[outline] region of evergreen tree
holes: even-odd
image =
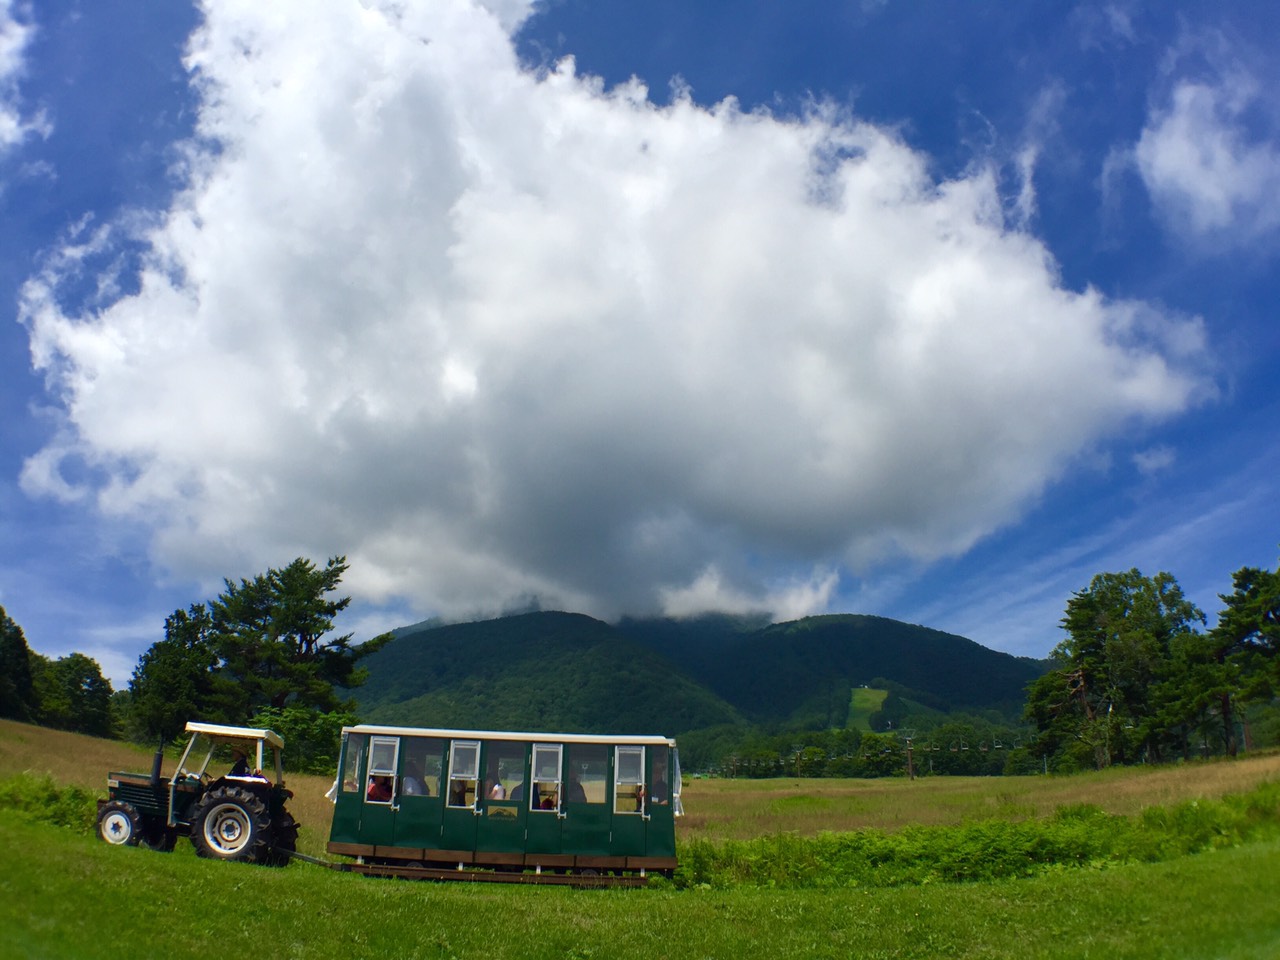
[[[187,719],[196,718],[243,725],[261,711],[301,708],[327,714],[349,709],[351,703],[342,693],[363,683],[366,674],[357,662],[392,639],[390,632],[354,647],[351,634],[329,638],[334,618],[350,604],[350,597],[332,598],[348,565],[340,555],[321,568],[305,558],[240,582],[224,581],[226,589],[215,600],[176,611],[166,621],[166,638],[153,645],[141,659],[131,682],[136,726],[151,736],[171,737]]]
[[[214,681],[217,696],[234,722],[245,722],[261,707],[282,708],[293,703],[328,713],[347,705],[338,688],[349,689],[362,683],[366,674],[356,665],[359,659],[375,651],[392,638],[389,633],[352,648],[350,634],[323,640],[333,627],[333,618],[350,604],[350,597],[330,598],[348,567],[344,556],[331,558],[323,569],[301,557],[282,569],[271,569],[251,580],[225,581],[226,591],[210,604],[212,642],[219,659]]]
[[[1226,604],[1213,631],[1216,642],[1240,664],[1243,675],[1247,677],[1245,694],[1252,699],[1270,698],[1280,693],[1280,569],[1272,571],[1245,566],[1233,574],[1234,592],[1219,597]]]
[[[204,604],[193,604],[187,611],[177,610],[165,620],[165,638],[155,643],[142,655],[130,681],[130,732],[139,739],[169,741],[181,733],[187,721],[197,718],[207,722],[219,722],[225,715],[213,699],[214,675],[217,658],[211,639],[212,620]]]
[[[23,630],[0,605],[0,717],[26,721],[34,720],[37,710],[37,700],[34,689],[30,658],[31,654]]]
[[[1159,723],[1158,699],[1153,699],[1153,690],[1170,682],[1176,656],[1194,642],[1197,625],[1204,622],[1204,614],[1185,598],[1174,576],[1163,572],[1150,579],[1135,570],[1095,575],[1088,590],[1076,592],[1068,602],[1062,625],[1069,635],[1052,653],[1059,666],[1030,685],[1026,717],[1040,730],[1039,746],[1045,754],[1065,752],[1078,762],[1088,757],[1096,767],[1128,762],[1147,754],[1158,760],[1169,739],[1167,726]]]

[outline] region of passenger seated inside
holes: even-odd
[[[555,795],[549,794],[543,797],[539,805],[539,809],[546,810],[552,810],[556,809]]]
[[[367,794],[367,800],[374,802],[382,802],[389,803],[393,797],[391,777],[387,776],[375,776],[370,778]]]
[[[475,788],[477,781],[462,779],[455,779],[450,781],[448,806],[457,807],[471,807],[468,796]]]
[[[260,770],[253,770],[249,768],[246,751],[242,748],[237,747],[232,749],[233,762],[227,776],[231,777],[261,779],[267,779]]]
[[[406,765],[405,773],[401,780],[401,794],[408,796],[427,796],[428,792],[421,779],[421,773],[415,764],[410,763]]]
[[[488,795],[491,800],[503,800],[507,799],[507,793],[505,788],[500,780],[495,780],[491,789]]]
[[[576,776],[570,776],[566,789],[566,800],[570,803],[587,803],[585,791],[581,783]]]
[[[667,785],[663,779],[657,779],[652,785],[649,798],[650,802],[656,805],[664,805],[668,803],[668,790]]]

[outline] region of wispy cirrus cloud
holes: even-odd
[[[20,88],[20,82],[27,68],[26,57],[28,48],[35,34],[30,8],[19,0],[0,0],[0,154],[15,147],[31,135],[47,133],[49,126],[42,114],[31,114],[24,104]]]

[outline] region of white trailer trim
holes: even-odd
[[[610,745],[665,745],[674,747],[677,743],[674,739],[657,735],[610,735],[469,730],[438,728],[425,728],[363,724],[343,727],[342,734],[357,734],[432,737],[446,739],[468,739],[555,743],[594,743]]]

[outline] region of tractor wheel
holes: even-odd
[[[197,802],[191,817],[191,837],[197,853],[201,856],[215,859],[245,861],[262,861],[269,849],[270,823],[266,805],[263,800],[251,791],[236,785],[223,785],[209,791]]]
[[[110,801],[100,808],[97,820],[98,834],[101,839],[113,845],[137,846],[142,836],[142,818],[138,811],[132,804],[122,801]]]
[[[274,842],[267,863],[276,866],[285,866],[291,858],[289,854],[296,850],[298,831],[298,824],[287,810],[282,809],[273,831]]]

